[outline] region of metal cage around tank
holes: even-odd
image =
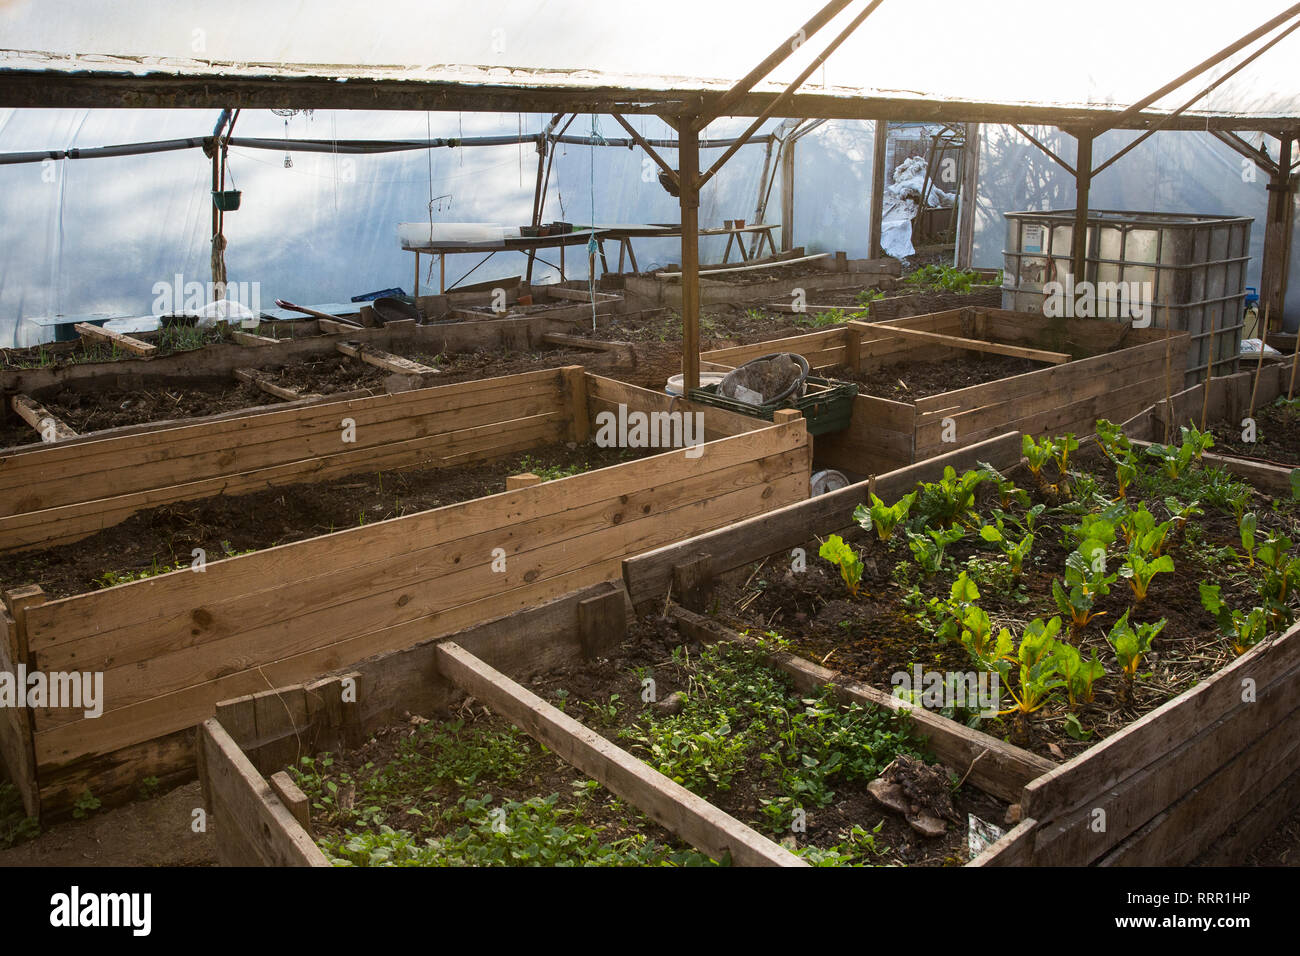
[[[1252,217],[1092,210],[1088,215],[1085,275],[1071,278],[1076,285],[1086,279],[1097,290],[1118,288],[1105,284],[1138,283],[1135,304],[1153,327],[1189,332],[1191,340],[1184,382],[1188,386],[1199,383],[1212,363],[1214,376],[1237,371],[1244,315]],[[1007,228],[1004,261],[1003,308],[1025,312],[1044,312],[1045,286],[1053,282],[1065,283],[1070,272],[1075,210],[1043,210],[1006,213]],[[1122,318],[1126,316],[1098,314],[1102,318]]]

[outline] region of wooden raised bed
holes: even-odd
[[[1053,320],[1037,315],[990,309],[961,309],[870,324],[854,322],[820,332],[701,354],[703,368],[726,369],[775,351],[801,353],[815,370],[845,365],[862,373],[910,361],[939,362],[974,351],[1028,358],[1046,351],[1072,360],[1016,376],[930,396],[910,403],[858,394],[849,429],[816,440],[817,461],[858,476],[889,471],[1014,429],[1032,434],[1089,433],[1098,417],[1122,422],[1166,396],[1166,363],[1176,370],[1188,344],[1185,334],[1167,340],[1163,330],[1139,329],[1100,320]],[[949,343],[943,337],[962,338],[979,342]],[[902,334],[889,334],[890,329],[908,330]]]
[[[525,689],[514,681],[570,661],[605,653],[625,640],[628,617],[627,597],[621,586],[607,585],[436,640],[362,661],[347,673],[224,702],[200,729],[198,747],[206,803],[215,826],[219,860],[223,865],[326,866],[330,864],[311,839],[306,802],[275,772],[302,754],[350,747],[405,714],[443,709],[466,693],[519,726],[551,750],[702,852],[720,860],[727,854],[736,865],[803,866],[805,861],[671,780]],[[943,725],[921,721],[912,729],[944,754],[948,768],[990,778],[1000,772],[1002,789],[1015,791],[1041,767],[1016,765],[1014,748],[994,746]],[[826,671],[777,653],[768,661],[791,675],[796,690],[812,692],[835,679]],[[708,621],[680,611],[679,628],[685,637],[707,641],[738,639],[711,631]],[[897,709],[896,700],[846,683],[836,689],[842,700]],[[1014,830],[971,864],[982,865],[1019,839]],[[339,703],[344,680],[355,686],[356,703]],[[997,766],[1001,771],[974,770],[982,766]]]
[[[784,266],[779,259],[711,274],[706,269],[699,281],[700,305],[758,305],[789,297],[795,288],[802,288],[813,302],[816,292],[853,290],[857,291],[878,286],[893,288],[901,267],[896,259],[850,260],[828,255],[806,262],[792,262]],[[623,276],[619,282],[626,295],[644,306],[662,306],[681,309],[681,282],[679,277],[651,274]],[[782,277],[775,280],[759,273]]]
[[[1178,865],[1193,862],[1234,863],[1300,803],[1300,629],[1300,624],[1258,645],[1191,688],[1062,764],[1024,753],[1009,762],[1016,772],[1038,762],[1036,778],[1020,784],[995,762],[982,761],[971,768],[972,779],[991,792],[1006,786],[1019,787],[1020,824],[979,861],[983,865]],[[852,509],[866,497],[866,482],[625,560],[624,581],[635,605],[658,602],[670,583],[687,608],[707,609],[713,577],[803,544],[811,536],[839,532],[852,526]],[[1014,433],[875,478],[875,492],[886,501],[896,500],[921,480],[934,480],[945,463],[959,470],[984,460],[1002,469],[1019,459],[1020,436]],[[935,714],[919,713],[916,718],[1005,747],[1000,741]],[[1220,385],[1220,397],[1233,395],[1235,375]],[[944,734],[931,738],[941,757]],[[705,626],[721,626],[694,615]]]
[[[761,429],[751,420],[708,408],[702,455],[671,451],[612,467],[208,563],[203,574],[182,570],[46,603],[38,587],[8,592],[10,662],[38,670],[104,671],[105,713],[96,720],[45,709],[27,713],[28,727],[7,730],[6,762],[47,813],[63,810],[89,785],[102,800],[146,777],[182,773],[192,766],[192,731],[221,699],[310,678],[384,650],[398,648],[619,576],[623,557],[808,496],[810,448],[801,418]],[[167,502],[365,470],[454,465],[497,458],[555,440],[586,440],[598,413],[625,403],[631,410],[668,411],[669,397],[568,368],[366,399],[21,454],[0,460],[0,479],[17,494],[35,490],[22,511],[3,520],[8,548],[74,540],[139,509]],[[342,417],[356,420],[356,446],[339,442]],[[109,480],[125,486],[113,498],[94,498]],[[493,571],[495,549],[507,554],[508,571]]]

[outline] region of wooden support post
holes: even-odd
[[[20,795],[27,816],[36,819],[40,817],[40,795],[34,744],[34,722],[31,708],[24,705],[0,708],[0,757],[8,771],[9,778]],[[19,663],[26,664],[25,637],[20,638],[19,626],[13,615],[7,610],[10,600],[6,593],[4,604],[0,604],[0,671],[11,673],[16,682]]]
[[[512,491],[537,485],[542,483],[542,479],[534,473],[522,473],[515,475],[507,476],[506,481],[506,491]]]
[[[77,433],[70,428],[41,405],[26,395],[16,394],[11,397],[11,406],[15,413],[35,429],[41,436],[43,442],[49,443],[68,438],[77,437]]]
[[[707,554],[700,554],[689,560],[673,566],[673,590],[680,605],[696,613],[704,613],[712,596],[713,585],[712,562],[711,556]]]
[[[269,778],[271,788],[305,831],[311,832],[310,819],[309,800],[303,791],[299,788],[286,771],[278,771]]]
[[[1078,143],[1075,170],[1076,192],[1076,203],[1071,251],[1072,268],[1075,284],[1086,280],[1087,238],[1088,212],[1093,159],[1093,131],[1085,129],[1079,129],[1074,132]]]
[[[791,127],[780,149],[781,195],[781,230],[782,234],[781,249],[784,253],[794,248],[794,191],[795,187],[794,160],[796,146],[795,127]]]
[[[579,602],[577,609],[578,627],[583,656],[588,659],[605,656],[624,642],[627,632],[627,619],[624,590],[617,588],[608,593],[585,599]]]
[[[1260,351],[1251,394],[1248,416],[1253,419],[1260,380],[1262,373],[1263,361],[1265,353],[1269,314],[1269,305],[1265,303],[1264,320],[1260,338]]]
[[[567,762],[642,810],[645,814],[714,859],[728,857],[737,865],[806,866],[802,860],[671,780],[549,704],[450,640],[436,645],[439,672],[501,716],[516,724]]]
[[[88,323],[76,323],[74,328],[83,338],[118,347],[126,351],[143,356],[153,355],[157,350],[156,346],[124,334]]]
[[[583,366],[568,366],[561,370],[565,412],[568,418],[568,440],[580,444],[589,440],[592,421],[588,398],[587,374]]]
[[[1291,173],[1293,131],[1283,131],[1279,136],[1279,160],[1276,168],[1270,172],[1270,181],[1267,185],[1268,203],[1261,271],[1260,298],[1267,316],[1270,307],[1278,317],[1284,316],[1284,301],[1288,264],[1288,249],[1293,217],[1295,178]]]
[[[873,160],[869,220],[869,244],[868,259],[879,259],[883,253],[881,244],[882,240],[883,197],[886,180],[886,163],[888,132],[888,121],[879,119],[875,123],[873,143]]]
[[[955,266],[960,269],[970,269],[973,253],[973,239],[977,204],[979,159],[980,155],[980,123],[966,123],[964,133],[965,138],[962,177],[959,193],[959,204],[955,256]]]
[[[686,393],[699,386],[699,332],[700,310],[699,275],[699,134],[694,125],[694,117],[685,117],[679,126],[679,166],[681,223],[682,295],[683,387]]]

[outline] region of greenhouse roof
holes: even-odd
[[[691,112],[723,93],[824,5],[818,0],[663,0],[654,4],[581,0],[478,0],[473,4],[408,0],[378,0],[362,5],[342,1],[236,0],[223,4],[158,0],[88,5],[67,0],[0,0],[0,107],[201,107],[398,109],[509,112]],[[1185,0],[1096,0],[1085,7],[1018,0],[975,6],[955,0],[886,0],[779,111],[788,116],[1105,125],[1122,110],[1288,8],[1276,0],[1243,0],[1231,5]],[[1300,35],[1277,36],[1295,22],[1262,38],[1123,122],[1139,129],[1163,119],[1169,128],[1284,129],[1300,124],[1300,94],[1287,68],[1300,57]],[[857,0],[726,112],[757,116],[865,5]],[[1172,120],[1168,115],[1262,46],[1277,43]]]

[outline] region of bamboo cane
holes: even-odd
[[[1265,309],[1263,326],[1260,333],[1260,352],[1249,408],[1248,417],[1253,419],[1261,374],[1266,345],[1266,335],[1268,327],[1269,311],[1269,305],[1265,304]]]
[[[1209,356],[1207,361],[1202,414],[1200,424],[1200,429],[1203,433],[1206,427],[1208,411],[1208,404],[1215,360],[1216,345],[1215,340],[1215,314],[1211,312],[1210,319],[1209,342]]]
[[[1287,396],[1288,401],[1291,400],[1295,384],[1297,364],[1300,364],[1300,332],[1298,330],[1296,346],[1293,355],[1293,360]]]
[[[1164,415],[1164,443],[1168,444],[1171,439],[1172,419],[1173,415],[1172,400],[1171,369],[1171,352],[1172,328],[1170,320],[1168,298],[1166,297],[1164,306],[1166,326],[1165,373],[1165,389],[1166,393]]]

